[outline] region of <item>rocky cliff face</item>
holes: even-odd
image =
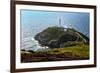
[[[85,35],[80,32],[76,31],[76,30],[71,28],[57,27],[48,27],[48,28],[44,30],[39,33],[34,37],[36,41],[37,40],[42,46],[47,46],[51,48],[58,48],[67,46],[71,46],[77,44],[81,43],[80,42],[85,44],[89,44],[89,38],[85,36]]]

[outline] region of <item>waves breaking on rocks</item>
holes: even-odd
[[[26,37],[28,38],[23,38],[21,44],[21,49],[30,50],[36,51],[40,50],[38,51],[44,50],[50,48],[46,46],[42,46],[41,43],[40,45],[38,41],[31,37]]]

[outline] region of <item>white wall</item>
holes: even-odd
[[[10,73],[10,0],[0,0],[0,73]],[[65,3],[80,4],[87,4],[92,5],[90,4],[95,5],[97,5],[97,27],[98,31],[97,29],[98,33],[97,32],[98,36],[98,40],[97,38],[98,41],[97,44],[98,42],[97,47],[97,56],[98,54],[97,58],[98,62],[97,63],[97,68],[90,68],[74,69],[70,69],[66,70],[68,69],[63,70],[59,70],[45,71],[34,72],[35,73],[57,73],[55,72],[62,73],[60,72],[64,73],[68,72],[66,73],[99,73],[100,71],[100,56],[99,58],[100,52],[100,47],[99,45],[100,41],[99,43],[100,37],[99,39],[100,35],[100,32],[99,34],[100,28],[100,19],[99,21],[100,17],[100,0],[33,0],[35,1],[39,1],[52,2],[61,3]],[[32,72],[30,72],[30,73],[34,73]]]

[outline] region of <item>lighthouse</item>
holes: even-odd
[[[59,19],[59,25],[61,28],[61,19]]]
[[[65,32],[66,30],[67,32],[67,26],[66,25],[62,25],[61,17],[60,19],[59,17],[59,27],[63,27]]]

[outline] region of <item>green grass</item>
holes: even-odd
[[[82,45],[77,45],[68,47],[60,48],[55,48],[47,50],[32,52],[24,54],[22,52],[21,57],[23,58],[22,62],[40,62],[47,61],[51,61],[64,60],[62,59],[67,60],[67,59],[70,60],[78,60],[89,59],[89,45],[81,44]]]
[[[62,54],[66,55],[68,53],[69,55],[69,53],[73,55],[71,56],[78,56],[82,58],[82,57],[86,58],[84,57],[89,57],[89,46],[87,45],[83,45],[79,46],[81,45],[78,45],[69,47],[61,48],[57,48],[46,51],[41,51],[41,53],[53,54],[58,55],[58,54]]]

